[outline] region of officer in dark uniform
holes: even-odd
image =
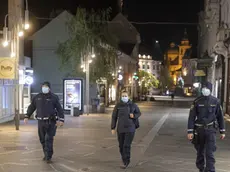
[[[212,83],[207,82],[202,85],[202,96],[198,97],[193,103],[191,107],[188,122],[188,139],[192,141],[197,152],[196,167],[202,172],[215,172],[215,162],[214,153],[216,150],[216,132],[218,129],[221,135],[221,139],[225,139],[225,129],[224,118],[222,108],[219,100],[215,97],[211,96],[212,88]],[[204,166],[206,161],[206,167]]]
[[[40,93],[33,98],[32,102],[28,108],[27,113],[24,120],[25,124],[27,124],[28,120],[35,110],[37,110],[37,114],[36,117],[38,121],[38,128],[39,138],[41,143],[43,147],[44,156],[43,160],[47,162],[48,163],[52,163],[51,159],[53,154],[53,139],[56,133],[56,130],[57,126],[62,126],[64,123],[64,115],[63,110],[60,104],[58,96],[50,92],[50,83],[45,81],[42,85],[42,93]],[[59,116],[59,121],[58,119]]]
[[[139,119],[138,119],[141,115],[141,113],[137,105],[129,100],[128,93],[124,91],[121,96],[121,102],[118,103],[115,107],[113,111],[111,123],[111,126],[112,134],[115,134],[115,130],[117,122],[118,121],[117,129],[117,133],[120,151],[121,157],[122,157],[123,165],[120,167],[124,169],[127,168],[130,162],[130,156],[131,146],[135,133],[136,129],[139,128]]]

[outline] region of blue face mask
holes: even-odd
[[[42,87],[42,92],[45,94],[49,93],[49,88],[47,87]]]
[[[128,97],[123,97],[121,98],[122,102],[127,103],[129,99]]]

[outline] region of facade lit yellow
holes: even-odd
[[[190,46],[189,41],[186,37],[184,38],[183,38],[179,46],[175,45],[176,44],[172,42],[170,45],[170,47],[166,54],[168,68],[170,72],[170,74],[173,79],[175,85],[176,85],[178,77],[180,77],[182,74],[182,70],[181,72],[182,66],[182,61],[185,54],[186,50],[191,48],[191,44]],[[172,64],[173,61],[177,59],[178,57],[178,61],[175,62],[177,63]],[[186,35],[187,35],[186,31],[185,34]]]

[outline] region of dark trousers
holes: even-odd
[[[124,164],[129,163],[130,163],[131,146],[135,133],[136,132],[129,132],[125,133],[118,133],[118,138],[120,153]]]
[[[38,120],[38,133],[40,141],[40,142],[42,145],[44,154],[46,159],[48,160],[52,158],[53,152],[53,143],[54,137],[56,133],[56,121],[46,120]]]
[[[213,129],[198,129],[197,134],[198,132],[198,142],[199,143],[195,144],[195,149],[197,150],[197,154],[196,165],[198,169],[203,170],[205,169],[205,172],[215,172],[215,162],[214,153],[216,150],[216,131],[213,127]],[[206,162],[206,169],[205,166],[205,160]]]

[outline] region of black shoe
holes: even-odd
[[[204,170],[199,170],[199,172],[204,172]]]
[[[125,165],[126,168],[129,166],[130,162],[126,162]]]
[[[120,168],[122,169],[126,169],[126,165],[121,165]]]
[[[46,160],[47,164],[51,164],[52,162],[52,160],[50,159],[48,159]]]

